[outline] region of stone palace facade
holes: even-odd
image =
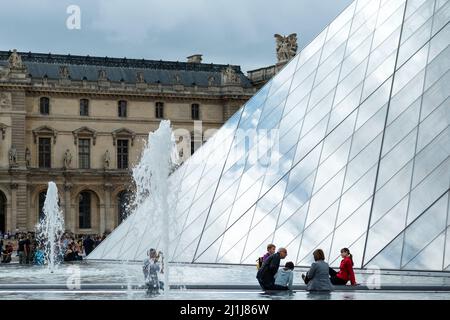
[[[170,119],[174,128],[180,157],[185,159],[208,138],[208,131],[219,128],[234,112],[254,94],[256,90],[251,82],[241,71],[239,66],[201,63],[201,55],[190,56],[187,62],[178,62],[17,52],[13,51],[0,51],[0,232],[33,231],[42,211],[48,181],[55,181],[59,189],[60,206],[64,212],[66,229],[79,234],[97,234],[111,231],[121,222],[128,193],[131,188],[130,170],[138,159],[149,132],[157,128],[161,119]]]

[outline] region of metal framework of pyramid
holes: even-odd
[[[303,267],[312,263],[312,252],[317,248],[323,249],[330,265],[337,266],[340,248],[349,247],[354,257],[355,267],[364,268],[377,266],[382,269],[450,271],[449,189],[450,185],[450,71],[450,0],[356,0],[349,6],[278,74],[251,99],[203,146],[171,176],[170,180],[179,181],[180,192],[176,210],[180,231],[172,242],[170,256],[173,261],[196,263],[212,263],[251,264],[263,253],[268,242],[288,249],[288,259]],[[135,227],[146,223],[143,218],[131,215],[90,255],[88,259],[143,259],[147,249],[156,243],[151,234]],[[238,132],[252,129],[277,131],[278,144],[269,152],[277,165],[266,166],[251,160],[251,150],[240,147],[246,140]],[[261,138],[255,149],[267,139]]]

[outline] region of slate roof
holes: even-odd
[[[60,79],[59,71],[61,66],[67,66],[71,80],[81,80],[98,81],[99,70],[106,70],[107,78],[111,81],[123,81],[127,83],[136,83],[136,73],[142,72],[146,83],[160,83],[164,85],[172,85],[176,83],[176,76],[178,75],[180,79],[179,83],[189,87],[195,84],[199,86],[207,86],[209,77],[214,76],[214,85],[221,85],[221,73],[229,65],[163,61],[140,59],[116,58],[104,57],[52,54],[25,52],[18,52],[27,68],[28,72],[32,78],[41,79],[46,75],[50,79]],[[252,87],[250,80],[243,74],[239,66],[231,66],[239,75],[241,79],[241,84],[243,88]],[[7,65],[11,51],[0,51],[0,65]]]

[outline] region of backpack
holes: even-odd
[[[256,266],[258,271],[262,266],[263,262],[263,257],[259,257],[256,261]]]

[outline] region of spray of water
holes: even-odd
[[[61,253],[61,237],[64,231],[64,219],[58,203],[58,192],[56,184],[53,182],[49,182],[43,209],[43,217],[37,226],[36,231],[38,244],[40,249],[44,250],[44,262],[50,272],[54,272],[55,268],[59,261],[58,257]]]
[[[150,133],[147,144],[144,149],[139,163],[133,170],[133,177],[136,187],[135,205],[138,211],[145,210],[147,217],[147,225],[151,226],[151,230],[146,229],[143,233],[150,232],[155,235],[155,239],[159,239],[154,245],[161,245],[164,256],[163,260],[164,278],[164,294],[167,295],[169,291],[169,259],[167,258],[170,248],[170,234],[173,229],[171,225],[173,218],[173,207],[169,205],[169,194],[171,190],[168,179],[171,172],[176,168],[178,161],[178,156],[175,139],[172,131],[170,127],[170,120],[161,121],[159,128],[154,133]],[[140,231],[135,234],[142,234]]]

